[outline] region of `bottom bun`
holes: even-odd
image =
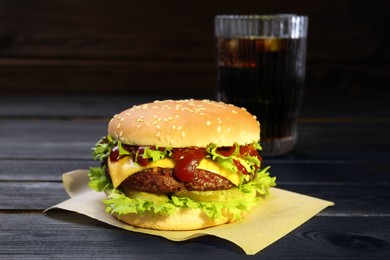
[[[157,230],[174,231],[180,231],[200,229],[224,224],[229,223],[235,221],[233,215],[227,214],[218,219],[214,220],[207,216],[204,212],[199,209],[184,209],[182,208],[177,210],[175,214],[169,215],[160,215],[151,213],[147,213],[140,215],[134,213],[122,215],[119,218],[118,215],[114,213],[113,216],[125,223],[134,226],[144,228]],[[242,213],[242,217],[245,215]]]

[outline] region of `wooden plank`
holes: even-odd
[[[100,95],[78,96],[74,95],[68,96],[0,96],[0,118],[33,119],[70,119],[74,120],[89,119],[95,118],[108,121],[113,115],[121,111],[134,105],[166,99],[183,99],[187,98],[202,99],[215,99],[214,95],[209,96],[201,95],[170,95],[159,93],[150,93],[147,95]],[[362,122],[381,121],[390,121],[390,107],[387,95],[371,95],[365,96],[347,95],[342,95],[336,96],[330,93],[313,94],[313,90],[309,90],[311,93],[304,97],[300,113],[300,120],[303,122],[321,123],[326,122],[345,122],[358,121]]]
[[[1,71],[0,75],[3,93],[9,95],[72,95],[125,95],[144,94],[153,93],[157,95],[213,95],[215,86],[214,60],[212,55],[209,61],[158,61],[154,60],[146,61],[141,60],[113,61],[94,61],[90,62],[82,60],[72,62],[64,61],[49,63],[39,60],[35,63],[29,61],[25,63],[19,61],[18,63],[6,61],[0,64]]]
[[[310,15],[310,25],[308,45],[307,90],[321,94],[366,96],[368,94],[389,95],[387,74],[389,70],[388,36],[385,32],[389,2],[385,0],[378,0],[373,4],[352,0],[314,2],[306,0],[291,6],[287,0],[254,3],[249,0],[227,3],[223,1],[199,1],[183,6],[182,1],[174,0],[163,4],[155,0],[132,3],[121,1],[114,5],[98,1],[34,1],[19,0],[15,1],[0,1],[0,81],[2,85],[2,94],[12,95],[21,93],[34,95],[73,94],[85,95],[96,94],[119,94],[150,93],[213,96],[215,87],[215,40],[213,34],[213,16],[219,13],[300,13]]]
[[[268,2],[256,2],[245,0],[239,2],[213,1],[199,1],[185,5],[180,0],[174,0],[164,3],[154,0],[131,3],[119,0],[116,4],[109,4],[103,1],[50,1],[44,0],[34,1],[19,0],[15,1],[0,1],[0,23],[2,27],[0,57],[60,57],[71,58],[78,57],[105,58],[109,57],[138,59],[145,58],[156,60],[175,59],[196,60],[214,57],[213,20],[214,15],[222,13],[232,14],[247,13],[296,13],[305,14],[310,17],[309,60],[353,60],[370,59],[384,60],[390,56],[387,51],[388,39],[385,33],[389,3],[385,0],[374,1],[376,5],[356,0],[324,1],[317,3],[307,0],[292,5],[286,0],[279,0]]]
[[[47,158],[54,159],[91,159],[91,149],[99,139],[107,133],[107,122],[99,120],[80,121],[76,120],[20,120],[0,119],[0,142],[2,146],[0,150],[0,159],[22,158],[39,159]],[[390,127],[390,122],[375,122],[368,125],[364,122],[352,123],[299,124],[299,137],[296,149],[292,153],[279,158],[287,160],[307,160],[311,159],[320,160],[377,160],[388,161],[390,151],[387,146],[390,136],[386,134]]]
[[[389,191],[390,183],[388,182],[381,185],[359,183],[357,184],[351,184],[345,182],[338,185],[315,183],[309,185],[295,184],[294,183],[278,185],[278,187],[284,189],[303,194],[328,200],[335,202],[336,205],[327,209],[323,212],[328,216],[390,216],[390,200]],[[0,210],[43,210],[69,198],[64,189],[62,183],[58,182],[0,182],[0,196],[2,199],[0,202]]]
[[[352,123],[358,121],[368,123],[375,121],[390,121],[390,107],[387,95],[371,95],[368,93],[362,96],[358,95],[350,95],[346,93],[337,95],[328,91],[328,94],[323,92],[320,94],[309,93],[305,94],[300,113],[300,118],[301,122],[321,123],[326,122],[339,122]],[[315,91],[314,89],[307,91]],[[371,87],[371,84],[366,85]]]
[[[189,259],[198,259],[216,254],[221,258],[228,259],[238,259],[246,257],[242,250],[230,242],[211,236],[206,236],[182,242],[173,242],[160,237],[131,232],[115,228],[78,214],[60,211],[58,212],[51,212],[46,215],[38,214],[0,214],[0,219],[2,224],[0,256],[9,259],[32,258],[87,258],[134,259],[182,259],[184,255]],[[390,232],[386,218],[342,217],[335,218],[325,217],[315,217],[259,253],[255,257],[270,259],[313,259],[313,255],[326,259],[387,259],[390,252]]]
[[[332,100],[342,97],[347,98],[357,97],[358,98],[369,98],[372,96],[380,96],[384,95],[388,97],[390,94],[389,86],[390,82],[388,75],[390,71],[390,63],[386,62],[346,62],[340,61],[339,62],[329,63],[317,62],[315,63],[307,63],[306,80],[306,94],[309,98],[316,95],[324,97],[328,97],[328,102],[332,103]]]
[[[263,159],[263,166],[271,166],[270,170],[271,176],[276,176],[278,185],[316,185],[318,184],[336,186],[349,185],[368,185],[381,186],[390,185],[390,174],[387,173],[390,169],[390,162],[386,161],[339,161],[293,160],[269,159]],[[87,169],[91,166],[96,166],[100,163],[91,159],[81,160],[74,159],[64,160],[34,159],[9,160],[5,159],[0,159],[0,181],[7,182],[14,181],[19,182],[21,181],[60,182],[63,173],[77,169]]]
[[[90,62],[82,60],[69,63],[68,61],[59,61],[55,64],[38,61],[38,63],[24,63],[8,64],[8,62],[0,63],[0,79],[2,83],[2,93],[9,95],[87,95],[146,95],[152,93],[156,95],[184,96],[188,98],[195,96],[201,96],[214,97],[216,86],[216,66],[213,55],[206,61],[159,61],[155,60],[147,61],[94,61]],[[329,97],[348,96],[367,97],[367,95],[390,95],[388,74],[389,64],[385,62],[364,62],[340,63],[319,62],[307,64],[306,95],[324,95]]]
[[[102,95],[80,96],[19,96],[21,95],[15,96],[0,97],[0,116],[4,118],[18,118],[23,119],[27,118],[44,119],[71,119],[76,120],[80,119],[101,118],[108,121],[115,114],[134,105],[150,102],[159,99],[173,98],[171,96],[159,95],[155,93],[150,93],[150,95],[136,96],[129,95],[106,96]]]
[[[270,171],[272,175],[276,176],[278,185],[288,186],[291,185],[306,185],[310,186],[319,184],[324,185],[328,185],[336,187],[346,185],[358,186],[361,185],[372,185],[380,187],[384,187],[390,185],[390,174],[388,174],[390,167],[390,162],[386,161],[365,161],[353,160],[349,161],[345,160],[335,161],[309,160],[291,160],[264,159],[262,164],[271,166]]]
[[[25,159],[38,158],[53,159],[57,158],[66,159],[72,158],[79,159],[90,159],[92,151],[91,149],[100,138],[107,134],[107,122],[93,121],[84,121],[80,122],[76,121],[46,120],[0,120],[0,142],[2,142],[2,150],[0,158],[14,158]]]
[[[100,164],[97,162],[92,160],[92,158],[89,160],[79,160],[75,159],[65,160],[52,160],[43,158],[45,159],[39,160],[22,159],[12,160],[4,160],[0,159],[0,182],[20,181],[57,182],[61,181],[62,174],[71,171],[78,169],[89,169],[90,166],[97,166]]]
[[[7,210],[42,211],[47,208],[54,205],[59,203],[69,198],[64,189],[62,183],[58,182],[0,182],[1,191],[0,192],[0,197],[2,198],[0,204],[0,210]]]
[[[342,158],[344,160],[381,160],[388,161],[389,151],[388,147],[389,139],[385,134],[387,128],[390,127],[390,124],[386,122],[382,123],[375,123],[369,124],[363,122],[354,124],[348,123],[311,124],[303,124],[298,126],[299,135],[296,148],[290,156],[299,159],[311,159],[322,160]]]

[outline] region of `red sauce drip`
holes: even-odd
[[[113,161],[114,162],[118,160],[119,158],[119,150],[117,146],[113,147],[110,153],[110,161]]]
[[[217,153],[221,154],[223,156],[228,157],[232,155],[236,148],[236,147],[235,143],[232,147],[221,147],[217,148]]]
[[[150,161],[146,158],[143,158],[144,150],[145,152],[145,147],[135,147],[127,145],[123,145],[122,143],[122,148],[128,152],[129,152],[133,161],[137,163],[141,166],[146,166],[149,162]],[[119,150],[118,146],[114,146],[110,153],[110,161],[115,162],[119,160],[122,156],[119,154]]]
[[[133,158],[134,158],[133,160],[137,162],[140,166],[147,166],[148,162],[149,164],[149,159],[147,158],[143,158],[144,153],[145,149],[145,147],[139,147],[137,151],[139,152],[137,153],[138,152],[134,152]],[[137,158],[134,157],[137,156]]]
[[[262,159],[257,150],[253,145],[247,145],[245,146],[240,146],[240,156],[253,156],[258,158],[261,163]],[[231,147],[223,147],[217,148],[217,153],[218,153],[226,157],[227,157],[231,156],[234,152],[236,148],[236,144]],[[248,172],[245,167],[241,164],[239,160],[233,160],[233,161],[237,168],[238,172],[239,172],[246,175]],[[261,166],[255,166],[257,171],[257,169]]]
[[[257,149],[252,146],[254,145],[248,145],[246,146],[241,146],[240,149],[240,154],[243,156],[250,156],[257,157],[259,160],[261,165],[262,158],[259,154]],[[261,167],[255,165],[256,170],[257,170]]]
[[[174,176],[180,181],[187,182],[191,181],[194,177],[194,172],[196,168],[200,163],[203,158],[207,155],[206,149],[202,148],[177,148],[173,150],[173,157],[176,162],[173,172]]]
[[[191,181],[194,177],[194,172],[196,168],[207,154],[206,149],[204,148],[174,148],[173,151],[173,158],[176,162],[173,172],[174,176],[180,181],[185,182]],[[133,161],[137,162],[141,166],[146,166],[150,161],[146,158],[142,158],[146,147],[139,147],[126,145],[122,145],[122,148],[129,152],[131,156]],[[245,146],[240,146],[240,156],[253,156],[258,158],[261,163],[262,158],[259,154],[256,148],[252,145]],[[232,147],[223,147],[217,148],[217,152],[223,156],[228,157],[232,155],[236,148],[234,144]],[[120,160],[119,150],[116,145],[112,150],[110,154],[110,160],[114,162]],[[237,168],[238,172],[246,175],[248,172],[245,167],[241,164],[239,160],[233,160]],[[255,166],[256,170],[261,166]],[[152,149],[157,149],[153,147]]]
[[[233,159],[233,161],[237,168],[238,172],[243,173],[241,174],[247,175],[248,173],[248,172],[244,166],[237,160]]]

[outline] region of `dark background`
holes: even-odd
[[[0,0],[0,87],[2,95],[106,95],[133,95],[153,93],[157,94],[197,96],[213,96],[215,85],[215,45],[213,33],[213,19],[216,14],[296,13],[309,16],[309,27],[306,96],[340,96],[351,97],[390,96],[389,66],[390,62],[389,20],[390,0],[359,1],[355,0],[310,0],[296,1],[284,0],[262,1],[238,0],[197,1],[169,0],[165,1],[149,0],[138,1],[46,0]]]

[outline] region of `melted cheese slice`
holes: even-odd
[[[173,159],[167,158],[153,162],[144,167],[143,166],[135,165],[133,161],[127,156],[114,162],[108,161],[108,166],[111,176],[112,181],[114,188],[118,187],[124,180],[135,173],[145,169],[158,167],[167,168],[174,168],[175,162]],[[233,184],[238,185],[240,181],[239,174],[230,171],[224,168],[220,165],[211,159],[206,158],[201,161],[201,164],[196,168],[209,171],[224,177],[233,183]]]

